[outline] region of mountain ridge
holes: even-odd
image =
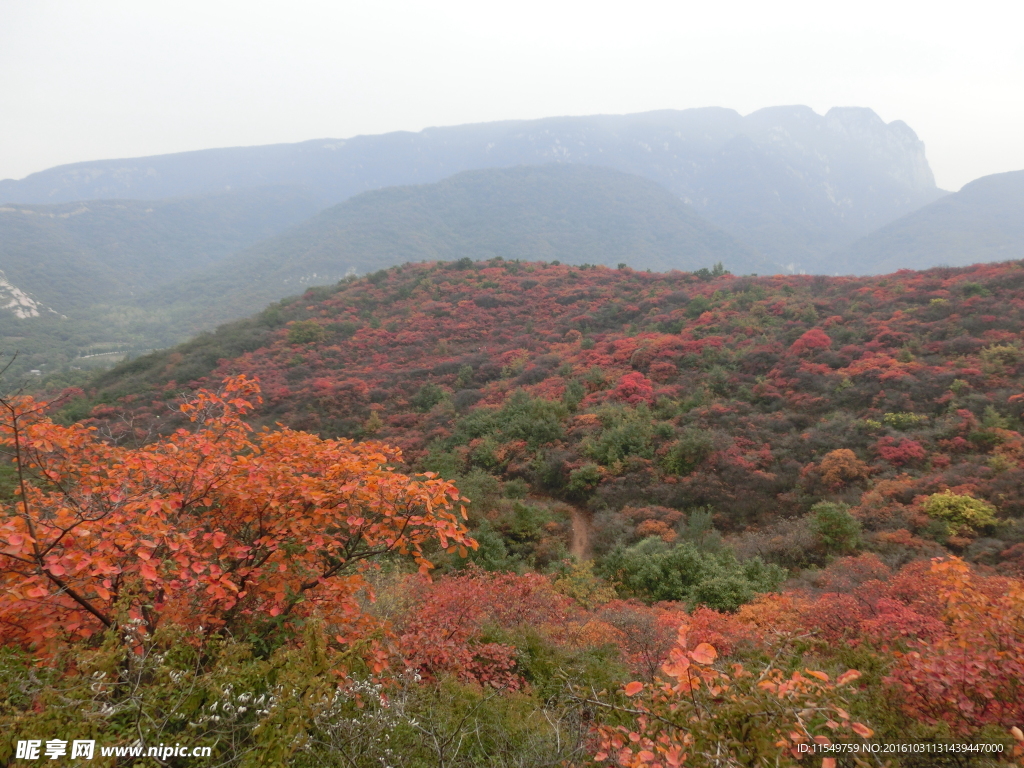
[[[941,196],[928,167],[923,144],[903,122],[884,123],[873,111],[861,108],[834,108],[821,117],[807,107],[773,107],[742,116],[733,110],[714,108],[663,110],[637,114],[547,118],[431,128],[418,131],[245,148],[212,149],[129,160],[111,160],[57,167],[16,181],[0,181],[0,200],[49,200],[106,197],[156,198],[275,183],[308,186],[325,207],[375,187],[436,182],[459,171],[557,161],[601,165],[650,178],[691,203],[706,218],[771,257],[811,271],[823,252],[844,246],[875,228]],[[730,145],[739,136],[749,141]]]

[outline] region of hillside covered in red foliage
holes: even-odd
[[[571,545],[567,505],[590,512],[589,546],[599,554],[655,534],[671,542],[691,509],[712,510],[714,528],[733,537],[739,550],[791,568],[815,561],[807,514],[820,501],[848,505],[867,546],[900,563],[944,547],[1010,570],[1024,568],[1024,440],[1020,431],[1024,404],[1024,267],[1016,262],[865,278],[805,276],[738,277],[710,272],[655,274],[624,269],[497,261],[411,264],[314,290],[188,344],[122,365],[66,411],[117,432],[166,424],[181,390],[238,373],[260,378],[265,400],[257,419],[325,435],[377,439],[401,447],[406,464],[455,478],[481,511],[503,497],[543,497],[564,502],[529,544],[514,541],[515,522],[495,521],[507,545],[537,566]],[[947,491],[982,502],[993,518],[983,526],[956,525],[925,510],[924,500]]]

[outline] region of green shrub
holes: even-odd
[[[601,481],[601,470],[596,464],[586,464],[570,473],[566,491],[568,497],[579,500],[584,500],[589,496]]]
[[[493,507],[502,496],[502,484],[500,480],[482,469],[474,469],[466,475],[455,479],[456,485],[463,496],[469,498],[470,502],[467,508],[474,514],[478,514]]]
[[[352,321],[341,321],[332,325],[332,329],[336,335],[343,339],[351,338],[361,327],[358,323]]]
[[[561,422],[567,415],[567,411],[563,403],[550,401],[543,398],[532,398],[521,390],[516,390],[498,413],[499,424],[503,440],[525,440],[532,449],[562,438],[563,432]]]
[[[411,404],[418,410],[422,412],[426,412],[442,401],[445,396],[444,390],[436,384],[432,383],[427,383],[420,388],[416,395],[411,398]]]
[[[523,499],[528,495],[530,488],[529,484],[524,480],[520,478],[515,478],[508,481],[503,484],[502,492],[505,497],[511,499]]]
[[[691,473],[705,460],[709,457],[713,450],[713,442],[711,437],[707,432],[694,428],[685,430],[682,435],[669,449],[661,461],[662,468],[670,474],[683,475]]]
[[[457,373],[456,386],[461,389],[468,387],[472,381],[474,376],[474,372],[472,367],[468,365],[462,365]]]
[[[695,319],[711,308],[711,303],[706,297],[698,295],[691,300],[687,306],[686,311],[686,315],[691,318]]]
[[[497,452],[500,446],[496,439],[488,434],[473,447],[469,453],[470,460],[473,464],[486,469],[498,469],[501,463],[497,457]]]
[[[326,332],[323,326],[316,321],[312,320],[299,321],[292,323],[289,328],[288,335],[288,342],[292,344],[306,344],[320,342],[324,340],[326,336]]]
[[[896,430],[905,431],[916,427],[928,421],[928,417],[924,415],[906,412],[899,412],[895,413],[887,413],[883,415],[882,422],[886,425]]]
[[[605,427],[597,437],[589,437],[584,440],[581,447],[586,455],[603,465],[608,466],[629,456],[637,456],[643,458],[653,458],[654,452],[652,441],[654,433],[650,412],[644,404],[634,409],[621,406],[606,406],[597,413]]]
[[[676,531],[682,540],[691,542],[701,550],[720,550],[722,546],[721,534],[714,528],[713,521],[714,512],[710,507],[698,507],[689,511],[687,516],[682,519],[676,527]]]
[[[570,411],[575,411],[587,392],[580,381],[574,379],[567,382],[563,395],[562,401]]]
[[[601,562],[601,574],[618,583],[626,594],[650,601],[683,601],[693,605],[702,604],[717,610],[734,611],[759,593],[776,591],[785,577],[787,571],[776,565],[768,565],[758,558],[740,562],[729,549],[717,552],[701,551],[695,544],[685,541],[671,546],[659,538],[651,537],[628,548],[618,547]]]
[[[423,460],[422,465],[423,470],[434,472],[447,479],[451,480],[462,474],[465,464],[463,457],[457,453],[444,451],[436,442]]]
[[[483,519],[478,526],[472,529],[472,535],[478,544],[477,550],[469,549],[466,558],[456,558],[456,567],[462,567],[472,564],[489,571],[510,571],[515,570],[516,563],[510,556],[502,536],[494,528],[488,520]]]
[[[860,522],[850,514],[848,505],[842,503],[826,502],[819,502],[812,507],[811,529],[828,554],[847,555],[857,551],[862,545]]]
[[[491,436],[499,443],[506,443],[515,440],[523,440],[533,449],[561,438],[563,433],[561,422],[569,413],[563,403],[550,401],[543,398],[532,398],[521,390],[516,390],[501,408],[483,407],[475,408],[458,422],[452,439],[455,444],[465,444],[478,437]]]

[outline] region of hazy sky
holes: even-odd
[[[0,0],[0,178],[19,178],[57,164],[110,157],[126,157],[212,147],[286,142],[501,119],[625,112],[717,105],[747,113],[770,104],[807,104],[820,113],[835,105],[871,106],[885,120],[903,119],[923,138],[940,187],[955,189],[977,176],[1024,167],[1024,2],[777,1],[571,2],[520,0],[513,2],[405,2],[390,0],[311,2],[104,0]]]

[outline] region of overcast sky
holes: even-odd
[[[725,105],[745,114],[771,104],[807,104],[821,114],[833,106],[868,106],[887,121],[903,119],[922,137],[939,186],[952,190],[981,175],[1024,168],[1024,2],[863,0],[839,2],[620,1],[406,2],[388,0],[313,2],[103,0],[0,0],[0,178],[17,178],[62,163],[214,147],[286,142],[504,119]]]

